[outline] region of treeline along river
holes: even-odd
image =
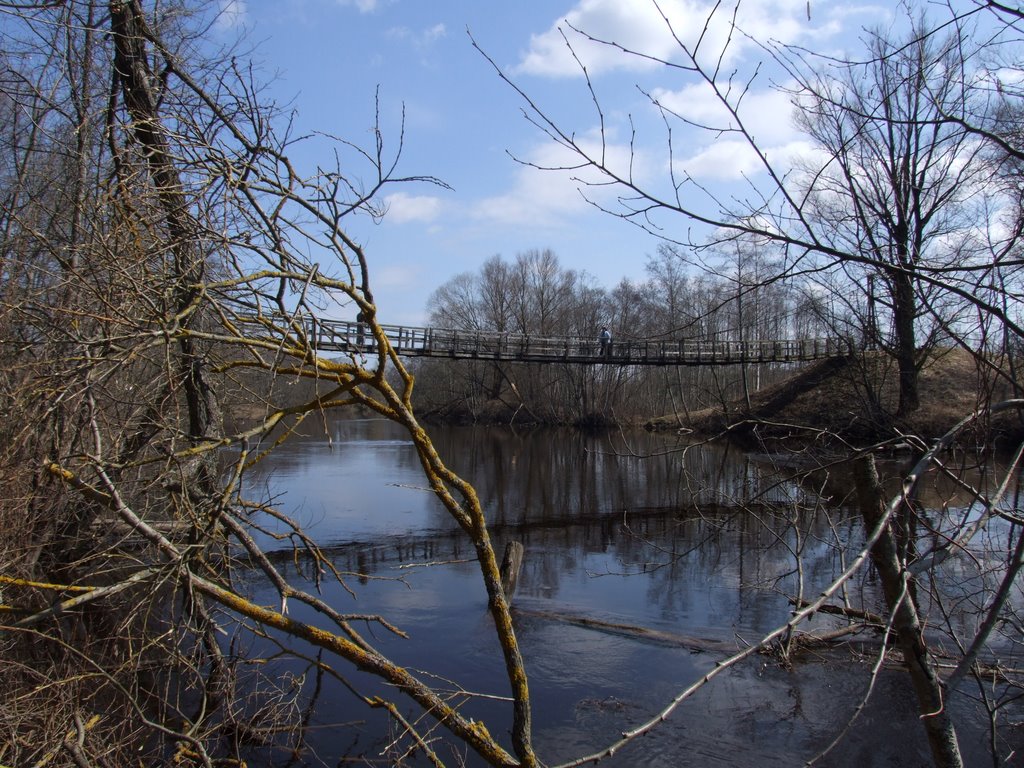
[[[798,555],[806,596],[814,597],[842,569],[844,548],[856,547],[862,535],[856,512],[844,503],[844,478],[823,473],[802,484],[788,480],[786,465],[722,444],[688,446],[675,437],[641,432],[598,435],[551,429],[518,432],[501,428],[431,427],[439,455],[475,486],[487,511],[498,556],[509,540],[523,543],[526,557],[512,604],[530,681],[538,753],[549,765],[592,752],[662,709],[673,696],[714,667],[715,662],[786,621],[798,588]],[[377,631],[380,647],[418,674],[443,678],[466,711],[498,735],[508,729],[505,677],[472,548],[426,487],[412,446],[397,427],[382,420],[336,420],[286,443],[248,476],[250,492],[270,494],[316,538],[346,578],[350,592],[333,585],[325,596],[341,612],[382,614],[410,636],[405,640]],[[791,766],[805,763],[838,736],[869,691],[879,638],[867,634],[855,651],[803,653],[790,665],[771,655],[759,655],[712,682],[652,733],[605,764],[620,766]],[[367,709],[342,684],[307,667],[281,663],[279,672],[311,700],[305,751],[299,764],[332,765],[351,757],[386,764],[395,755],[396,730],[383,713]],[[866,706],[822,766],[919,766],[930,760],[909,682],[895,663],[883,665]],[[963,709],[960,737],[968,766],[982,754],[986,735],[980,715]],[[848,585],[855,603],[879,608],[875,585],[868,576]],[[265,540],[283,569],[303,568],[286,543]],[[827,631],[837,620],[820,615],[805,629]],[[340,668],[343,677],[364,687],[368,684],[358,672]],[[448,746],[433,744],[443,759],[459,764]],[[306,617],[301,606],[292,605],[293,616]]]

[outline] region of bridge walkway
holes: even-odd
[[[515,362],[634,365],[639,366],[683,366],[732,365],[743,363],[795,363],[849,356],[853,347],[846,339],[825,337],[805,339],[734,341],[658,340],[615,340],[602,352],[598,340],[573,337],[540,337],[531,335],[390,325],[381,327],[390,345],[399,356],[489,360]],[[320,351],[375,353],[376,341],[365,324],[357,322],[315,319],[307,330]]]

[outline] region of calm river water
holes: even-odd
[[[433,427],[429,430],[443,459],[476,487],[488,515],[499,556],[508,540],[525,544],[525,562],[514,600],[516,628],[529,672],[538,755],[549,765],[595,751],[666,706],[673,696],[713,668],[715,661],[786,621],[797,586],[794,551],[801,551],[805,594],[814,596],[842,565],[834,542],[857,542],[861,532],[853,516],[819,498],[842,493],[841,478],[811,488],[780,479],[780,469],[764,458],[719,445],[687,449],[673,437],[643,433],[591,435],[565,430],[514,431],[494,428]],[[279,506],[302,521],[347,576],[347,589],[327,587],[324,596],[341,612],[382,614],[410,635],[406,641],[372,629],[374,640],[404,666],[435,678],[496,735],[508,730],[507,688],[471,546],[427,490],[410,442],[390,423],[378,420],[340,420],[285,444],[249,476],[250,487],[277,496]],[[602,765],[625,766],[801,766],[838,737],[869,690],[873,645],[863,655],[805,655],[791,668],[762,655],[717,678],[654,731]],[[394,727],[356,700],[341,682],[294,663],[280,664],[282,678],[292,675],[316,701],[310,716],[306,751],[281,765],[391,764]],[[930,761],[909,685],[897,668],[885,667],[874,683],[867,705],[820,766],[921,766]],[[971,724],[960,735],[969,764],[980,764],[985,731]],[[852,583],[853,601],[875,606],[871,580]],[[433,746],[449,766],[462,764],[439,731]],[[341,668],[342,676],[355,686],[369,685],[359,672]],[[810,629],[828,628],[827,618],[817,618]],[[291,555],[281,552],[281,568],[290,569]],[[292,603],[292,616],[310,618]]]

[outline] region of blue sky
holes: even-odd
[[[432,290],[460,272],[476,271],[485,259],[499,253],[509,261],[526,250],[552,248],[565,268],[584,270],[609,289],[623,278],[643,280],[646,257],[656,252],[658,241],[635,227],[593,209],[582,200],[569,174],[534,170],[511,159],[557,165],[566,159],[522,114],[523,102],[472,46],[468,31],[495,62],[545,108],[569,122],[580,137],[593,136],[598,122],[584,82],[558,31],[566,22],[666,57],[675,55],[666,28],[650,0],[527,0],[503,4],[479,0],[222,0],[221,34],[244,27],[275,97],[294,106],[296,133],[321,130],[370,147],[378,87],[385,140],[394,149],[405,111],[405,140],[399,174],[436,176],[451,186],[451,191],[420,182],[388,189],[388,213],[379,224],[366,219],[349,227],[367,251],[380,320],[389,324],[419,324],[425,321],[427,299]],[[664,184],[668,162],[664,130],[639,86],[658,95],[662,102],[697,119],[715,120],[714,106],[696,82],[573,39],[605,106],[606,133],[615,156],[626,162],[631,122],[638,127],[633,170],[651,184]],[[895,5],[797,0],[743,0],[739,24],[759,36],[827,50],[856,45],[861,26],[882,23]],[[758,170],[747,148],[708,133],[677,138],[674,160],[707,185],[723,190]],[[791,126],[789,106],[764,74],[749,97],[747,116],[762,146],[777,158],[799,153],[805,146]],[[702,0],[660,0],[681,36],[688,39],[701,30],[710,4]],[[754,45],[742,40],[732,47],[726,66],[746,69],[765,57]],[[677,221],[680,239],[688,223]]]

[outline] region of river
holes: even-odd
[[[594,435],[570,431],[431,426],[430,433],[443,460],[475,486],[488,515],[499,558],[506,541],[525,545],[524,565],[513,602],[516,626],[529,674],[537,752],[551,766],[612,744],[619,733],[652,717],[719,660],[786,621],[802,574],[804,594],[814,597],[842,566],[841,544],[856,544],[862,534],[855,515],[841,502],[842,477],[818,475],[812,483],[788,481],[785,463],[720,444],[688,446],[677,437],[639,432]],[[273,495],[281,508],[301,521],[345,576],[346,589],[327,585],[323,596],[341,612],[382,614],[410,636],[404,641],[378,628],[369,633],[380,648],[420,675],[433,677],[496,735],[508,730],[507,687],[471,546],[425,485],[412,444],[395,426],[383,420],[334,420],[286,442],[246,477],[251,492]],[[921,766],[931,761],[909,683],[895,664],[884,664],[872,680],[878,639],[867,637],[861,653],[802,653],[792,665],[762,654],[721,675],[673,712],[655,731],[601,764],[613,766],[791,766],[804,764],[842,735],[820,766]],[[279,762],[292,765],[393,764],[402,744],[387,718],[359,703],[341,682],[298,662],[278,661],[275,674],[302,687],[308,706],[305,750]],[[960,737],[968,765],[986,763],[986,733],[969,703],[963,701]],[[867,575],[849,583],[852,602],[878,609],[875,583]],[[433,746],[447,765],[463,764],[444,734],[432,729]],[[283,569],[294,570],[290,550],[267,535],[262,542]],[[338,664],[346,683],[379,690],[361,674]],[[806,628],[821,631],[837,625],[819,616]],[[293,602],[292,616],[313,618]]]

